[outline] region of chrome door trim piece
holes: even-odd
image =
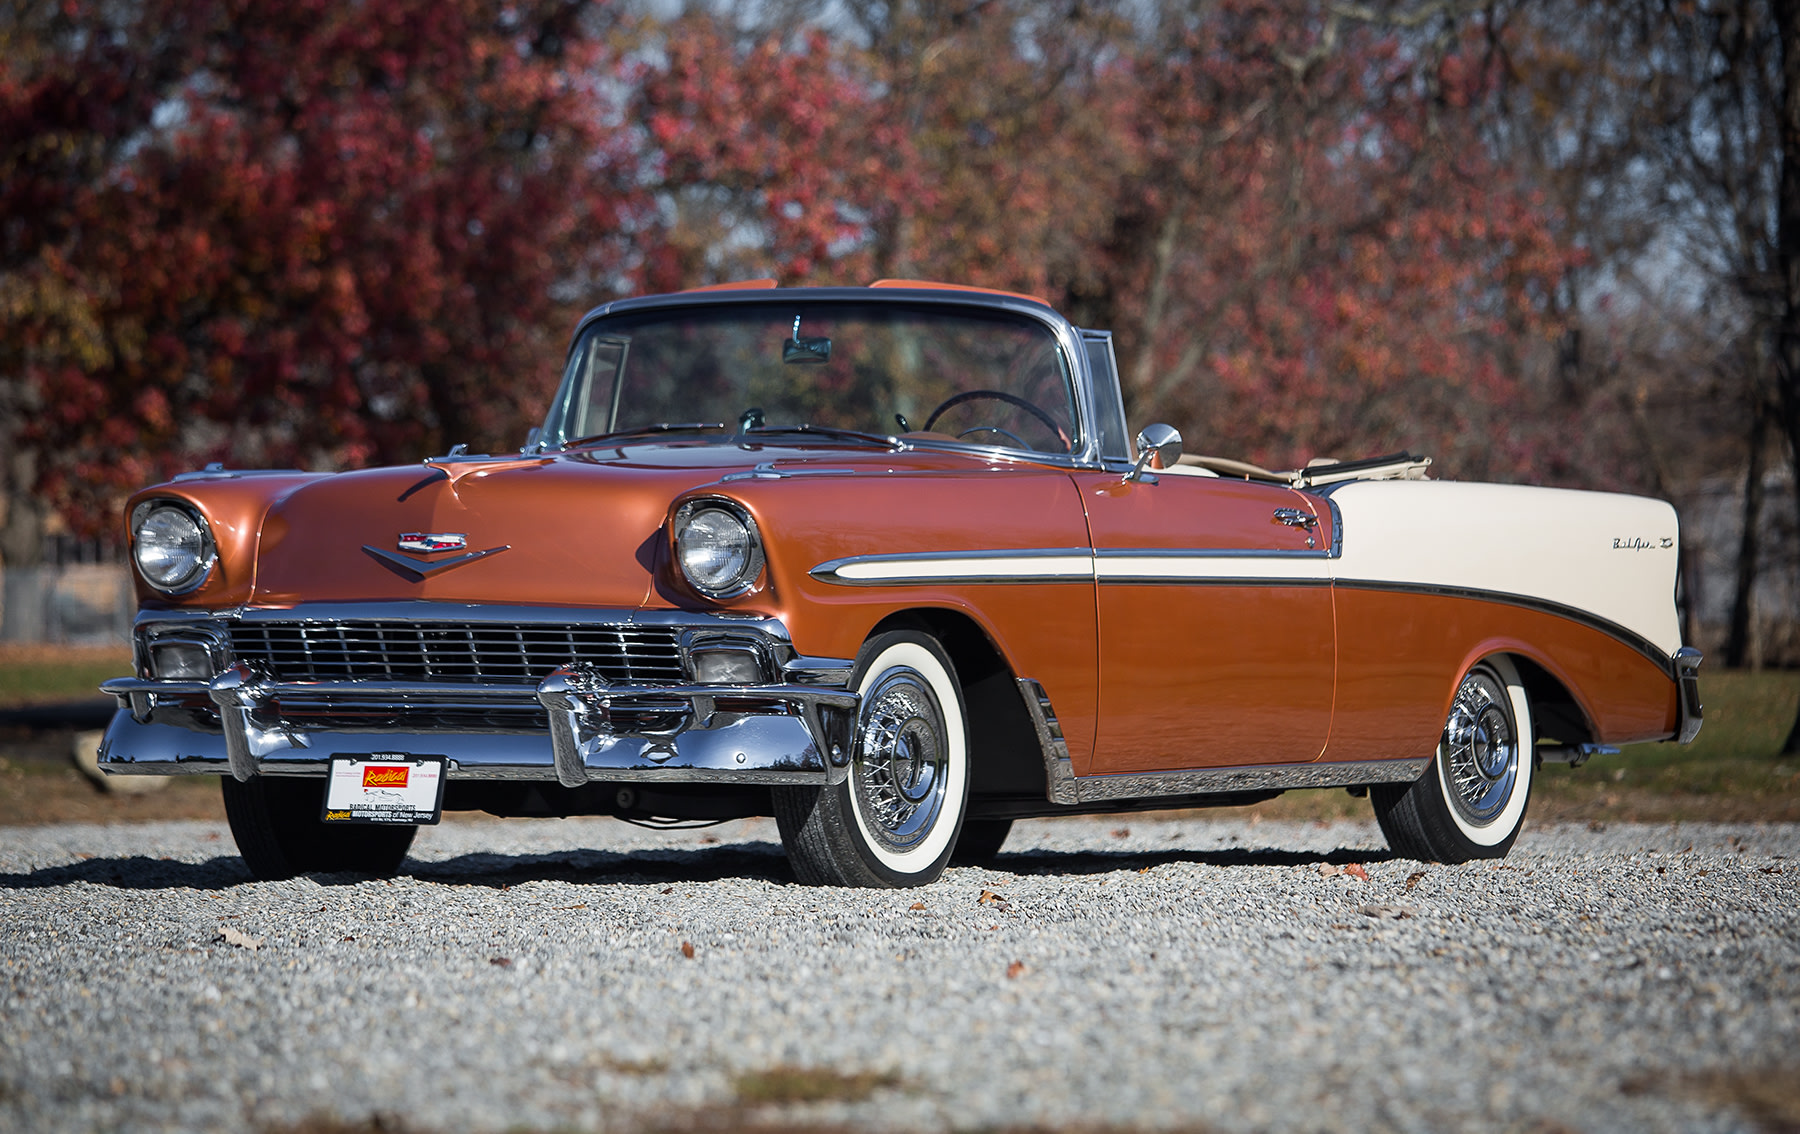
[[[822,582],[846,586],[888,586],[942,583],[1017,584],[1040,583],[1199,583],[1252,585],[1304,585],[1329,583],[1329,551],[1262,549],[1108,549],[1097,552],[1084,548],[959,551],[858,556],[831,560],[814,567],[809,574]]]
[[[1162,584],[1179,583],[1250,586],[1291,586],[1327,585],[1331,582],[1329,552],[1322,550],[1263,550],[1259,549],[1155,550],[1109,549],[1096,552],[1095,567],[1098,583],[1143,583]]]

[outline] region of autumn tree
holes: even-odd
[[[96,144],[85,168],[56,187],[69,238],[10,254],[7,286],[33,288],[34,303],[7,309],[3,339],[23,343],[20,441],[38,455],[37,488],[90,527],[110,527],[109,502],[131,487],[207,460],[328,467],[407,458],[457,442],[516,447],[555,380],[554,365],[575,307],[629,283],[634,267],[626,237],[643,212],[630,141],[608,118],[611,67],[600,29],[604,14],[588,3],[385,0],[356,5],[229,0],[211,8],[178,5],[180,37],[163,75],[111,148]],[[116,101],[86,76],[97,15],[81,13],[88,22],[48,41],[35,72],[5,87],[10,160],[35,170],[58,144],[46,99]],[[6,200],[8,230],[42,227],[23,194]]]
[[[866,237],[917,193],[907,134],[885,114],[866,57],[812,28],[796,41],[771,32],[746,36],[714,16],[690,15],[651,30],[659,62],[641,67],[629,111],[644,133],[643,169],[659,205],[657,225],[641,233],[647,287],[660,291],[736,279],[769,277],[786,284],[830,282],[863,283],[873,266]]]
[[[45,0],[9,5],[0,22],[0,443],[1,561],[12,564],[36,562],[48,502],[36,494],[40,451],[24,433],[29,420],[44,408],[43,383],[54,372],[99,369],[115,357],[102,294],[75,266],[87,248],[90,202],[197,64],[219,11],[207,3],[171,3],[149,0],[134,5],[86,7]]]

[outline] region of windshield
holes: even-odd
[[[542,438],[551,447],[605,435],[665,429],[732,435],[802,427],[1066,454],[1078,447],[1071,377],[1051,329],[1025,316],[968,308],[887,303],[773,303],[674,308],[622,314],[593,323],[577,345]]]

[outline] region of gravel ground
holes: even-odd
[[[250,882],[223,827],[203,822],[0,829],[0,1130],[246,1130],[328,1119],[424,1131],[661,1130],[799,1122],[911,1131],[1028,1126],[1280,1130],[1729,1131],[1777,1128],[1800,1083],[1800,825],[1532,827],[1503,865],[1431,866],[1390,858],[1374,826],[1131,819],[1024,822],[994,868],[960,868],[923,891],[805,889],[790,883],[770,821],[739,822],[705,831],[646,832],[609,820],[452,822],[421,833],[405,876],[388,882],[326,875],[267,885]],[[821,1101],[752,1105],[785,1082],[754,1074],[796,1067],[842,1072],[813,1082]],[[1762,1109],[1729,1099],[1761,1083],[1779,1096]]]

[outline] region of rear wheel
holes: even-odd
[[[312,872],[355,872],[386,876],[398,871],[418,830],[414,825],[356,825],[328,826],[319,820],[326,780],[314,778],[289,778],[258,775],[243,783],[229,776],[222,777],[222,794],[229,824],[242,857],[254,877],[263,881],[281,880]]]
[[[1460,682],[1435,756],[1423,776],[1411,785],[1375,785],[1369,792],[1378,821],[1392,849],[1400,855],[1425,861],[1453,863],[1505,857],[1523,825],[1533,773],[1533,734],[1528,702],[1515,670],[1506,659],[1495,657],[1475,665]]]
[[[966,717],[953,667],[938,642],[924,634],[907,631],[880,634],[863,645],[852,685],[862,697],[847,780],[832,787],[773,788],[773,805],[782,840],[797,879],[805,884],[874,887],[917,886],[936,880],[948,862],[961,828],[969,784]]]

